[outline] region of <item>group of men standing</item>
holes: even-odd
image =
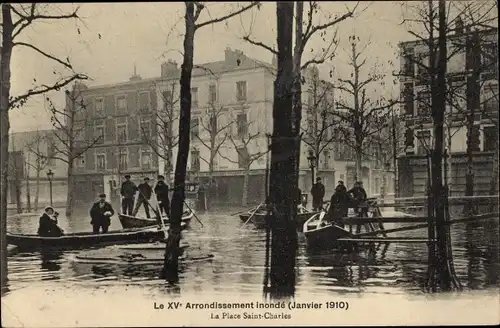
[[[367,212],[367,194],[363,186],[362,181],[356,181],[354,187],[349,190],[348,191],[343,181],[339,180],[330,201],[329,214],[332,217],[347,217],[349,207],[356,207],[359,211],[359,216],[366,216]],[[325,188],[320,177],[316,178],[316,182],[311,189],[312,201],[314,211],[318,211],[323,209],[323,199],[325,195]]]
[[[141,205],[144,207],[147,218],[151,218],[149,209],[150,205],[149,202],[154,190],[158,201],[160,210],[160,214],[169,215],[170,211],[169,192],[169,188],[165,181],[164,176],[160,175],[158,177],[158,181],[154,189],[150,185],[150,179],[147,177],[144,178],[144,182],[136,186],[135,183],[130,180],[130,175],[125,175],[125,181],[122,183],[120,192],[122,197],[122,213],[128,215],[136,215]],[[134,207],[134,200],[137,192],[139,192],[136,206]]]

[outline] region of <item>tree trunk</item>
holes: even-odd
[[[295,260],[297,248],[297,235],[293,218],[293,199],[296,190],[294,186],[295,164],[295,134],[292,127],[293,94],[292,89],[294,81],[292,46],[294,2],[277,2],[276,7],[277,18],[278,70],[275,83],[273,110],[273,131],[271,153],[270,182],[271,187],[270,201],[277,213],[271,218],[272,242],[270,279],[272,296],[277,297],[283,296],[287,297],[293,295],[295,288]]]
[[[36,176],[36,187],[35,192],[34,209],[36,211],[38,211],[39,199],[40,180],[40,170],[37,169]]]
[[[443,185],[443,178],[442,165],[444,145],[444,113],[446,106],[445,90],[447,89],[446,81],[447,59],[446,14],[445,0],[439,0],[439,16],[438,61],[436,78],[433,84],[431,81],[431,88],[434,140],[434,148],[432,154],[432,175],[434,206],[436,224],[437,246],[437,257],[436,268],[438,271],[438,284],[442,290],[450,290],[452,285],[453,278],[450,260],[451,253],[449,247],[450,238],[446,225],[445,201],[446,201]],[[433,62],[433,57],[429,62]]]
[[[495,148],[495,152],[493,158],[493,168],[492,173],[493,175],[491,180],[490,191],[490,195],[497,195],[499,191],[498,185],[499,185],[499,158],[498,141],[497,144]],[[491,202],[489,208],[489,212],[495,212],[498,208],[498,199],[497,201],[491,200]]]
[[[15,168],[14,172],[15,176],[14,178],[15,190],[16,201],[17,209],[17,213],[22,213],[22,208],[21,189],[21,185],[20,172],[19,174],[17,159],[14,163]]]
[[[2,295],[7,285],[7,243],[6,239],[7,223],[7,206],[9,154],[8,148],[9,142],[9,133],[10,125],[8,112],[10,108],[9,102],[10,98],[11,78],[11,72],[10,67],[13,44],[12,35],[14,28],[11,14],[10,5],[5,3],[1,5],[2,7],[2,43],[0,61],[1,74],[0,93],[0,138],[0,155],[1,177],[1,192],[0,215],[1,227],[0,231],[1,235],[0,245],[1,249],[0,253],[1,261],[1,279]]]
[[[248,205],[248,191],[249,177],[249,173],[250,167],[246,167],[248,168],[245,168],[243,185],[242,202],[242,206],[245,207]]]
[[[181,236],[180,225],[181,227],[181,218],[183,211],[183,205],[185,198],[185,184],[186,172],[190,143],[191,105],[191,77],[193,66],[194,36],[195,32],[194,7],[194,2],[186,2],[185,21],[186,31],[184,37],[183,49],[184,51],[183,62],[181,67],[180,88],[180,100],[178,152],[177,154],[174,181],[174,191],[171,203],[171,222],[165,251],[163,277],[170,282],[178,282],[178,269],[179,243]]]
[[[449,154],[448,160],[447,179],[448,191],[448,195],[452,197],[452,191],[453,183],[452,179],[453,161],[451,150],[452,142],[451,128],[449,124],[447,128],[448,132],[448,138],[447,136],[448,148],[448,156]],[[451,123],[452,122],[448,123],[451,124]]]
[[[68,164],[67,173],[67,189],[66,210],[66,217],[71,217],[74,203],[74,192],[73,171],[73,160],[70,160]],[[108,195],[109,198],[112,195]]]
[[[355,182],[357,181],[361,181],[363,177],[362,172],[362,146],[357,145],[355,151],[355,164],[356,170]]]
[[[29,178],[30,180],[29,173],[29,165],[26,165],[26,204],[26,212],[31,212],[31,204],[30,187],[30,183]]]

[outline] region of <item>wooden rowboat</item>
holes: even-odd
[[[266,212],[261,210],[257,211],[254,215],[252,210],[247,213],[239,215],[242,222],[247,222],[251,215],[252,217],[250,221],[250,222],[254,224],[257,228],[265,228],[265,220]],[[320,212],[307,212],[303,211],[303,212],[297,214],[297,220],[296,218],[297,228],[300,230],[305,221],[309,219],[312,215],[319,213]]]
[[[341,238],[352,237],[352,234],[347,230],[340,226],[330,222],[324,220],[326,212],[321,212],[316,214],[315,214],[303,224],[303,230],[306,240],[308,248],[331,248],[337,244],[337,239]]]
[[[7,233],[7,243],[16,246],[20,249],[31,249],[41,247],[55,247],[76,248],[94,246],[103,244],[108,245],[124,243],[141,243],[161,240],[164,239],[164,231],[156,227],[140,228],[110,231],[106,233],[95,234],[91,232],[69,233],[59,237],[43,237],[32,234],[23,234]],[[186,224],[182,223],[181,228]]]
[[[121,224],[124,229],[139,228],[153,226],[158,225],[158,222],[156,218],[142,218],[124,214],[119,214],[118,216]],[[185,211],[181,219],[186,228],[189,224],[194,215],[193,211]],[[169,225],[170,222],[167,216],[163,217],[163,221],[165,225]]]

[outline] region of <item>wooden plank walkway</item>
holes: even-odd
[[[342,222],[346,225],[360,224],[373,223],[428,223],[434,221],[434,218],[430,218],[422,216],[404,216],[398,217],[348,217],[342,218]],[[499,217],[500,213],[494,212],[495,213],[490,213],[475,215],[473,216],[455,219],[450,220],[449,223],[455,223],[471,221]]]
[[[383,237],[379,238],[340,238],[336,240],[340,242],[364,243],[427,243],[431,242],[433,243],[437,242],[434,240],[430,240],[426,238],[396,238]]]

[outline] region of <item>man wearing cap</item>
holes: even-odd
[[[90,210],[91,222],[90,222],[93,227],[93,233],[98,234],[101,228],[103,233],[107,232],[110,225],[110,217],[115,214],[111,204],[106,201],[106,194],[99,194],[99,201],[93,204],[92,208]]]
[[[42,237],[58,237],[63,235],[63,231],[57,224],[57,218],[51,217],[56,213],[53,208],[49,206],[45,208],[44,214],[40,217],[39,222],[38,235]]]
[[[318,211],[322,209],[323,207],[323,200],[325,193],[325,188],[320,177],[316,177],[316,182],[311,189],[312,200],[313,208],[314,211]]]
[[[122,184],[121,188],[122,204],[122,212],[123,214],[132,215],[133,211],[134,200],[135,194],[138,189],[136,185],[131,181],[130,180],[130,175],[125,175],[125,180]]]
[[[146,216],[148,218],[150,218],[149,206],[149,199],[151,198],[152,192],[152,188],[149,184],[149,179],[150,178],[146,177],[144,179],[144,183],[139,184],[138,189],[139,190],[138,199],[136,206],[133,213],[134,217],[136,215],[141,205],[144,205]]]
[[[164,182],[164,176],[160,175],[158,177],[158,181],[154,189],[157,199],[159,203],[160,211],[161,212],[168,216],[170,215],[169,189],[168,185]]]

